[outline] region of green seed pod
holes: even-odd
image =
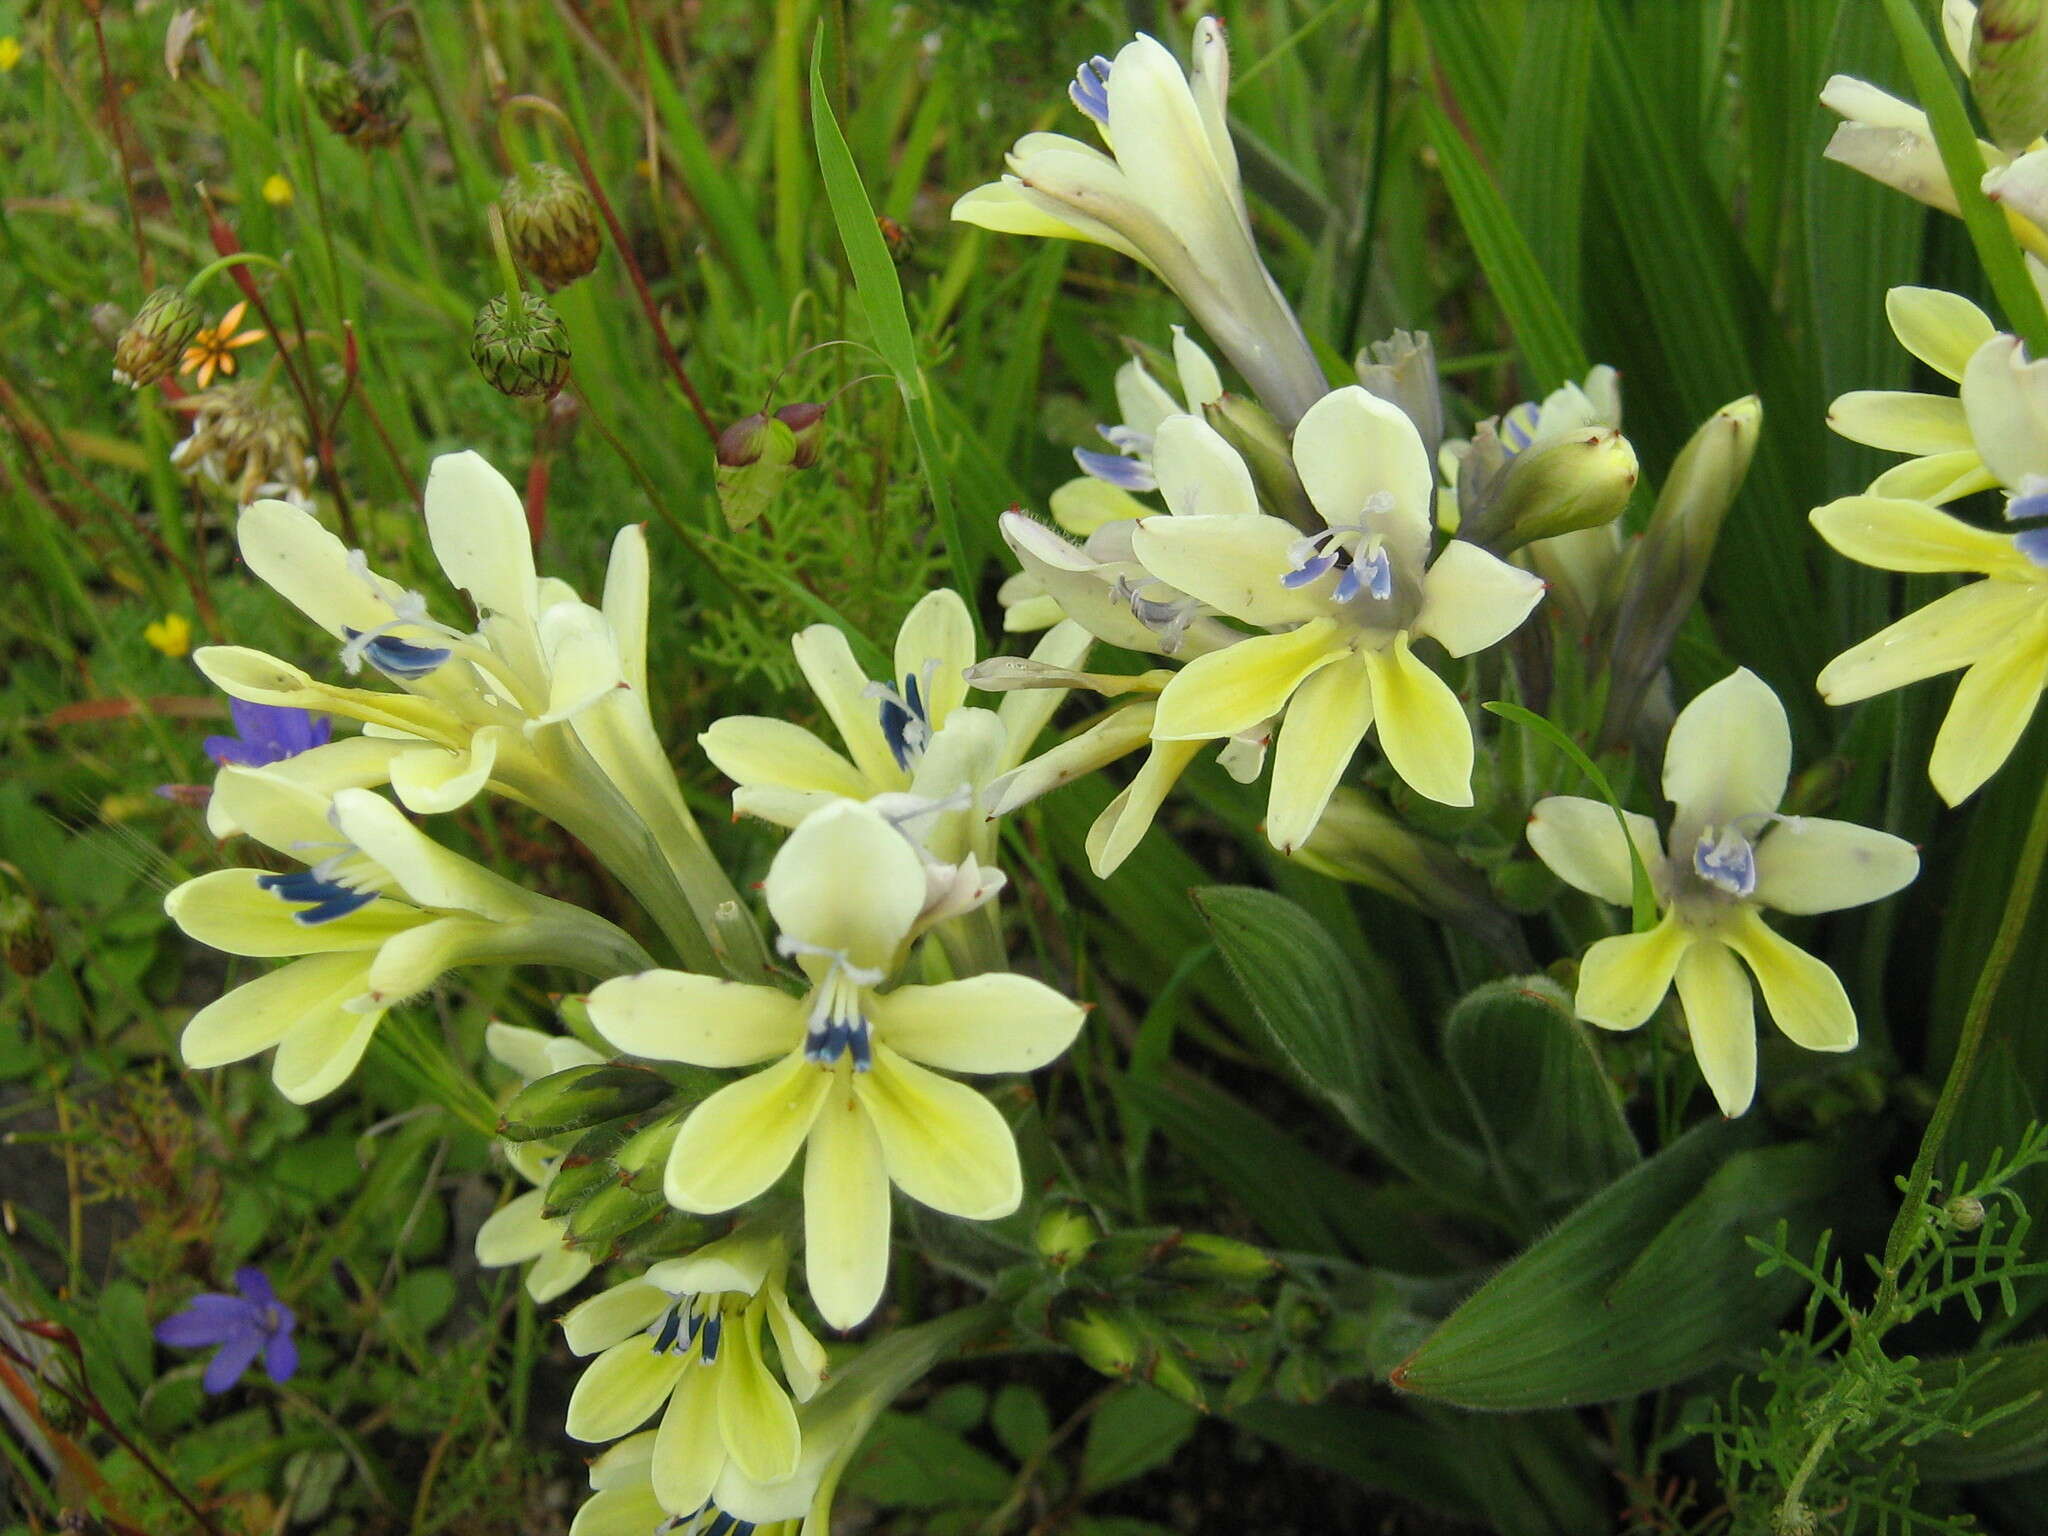
[[[790,429],[794,438],[794,453],[791,463],[793,468],[799,470],[810,467],[817,461],[823,436],[826,405],[814,402],[800,402],[780,407],[774,412],[774,418]]]
[[[559,166],[537,161],[506,181],[498,203],[514,258],[552,291],[593,271],[603,249],[603,229],[598,205],[582,181]]]
[[[315,112],[331,131],[366,149],[392,143],[401,135],[410,118],[404,103],[404,83],[393,60],[383,55],[365,54],[345,68],[329,59],[314,62],[303,84]]]
[[[662,1076],[641,1067],[607,1063],[577,1066],[537,1079],[520,1090],[503,1110],[497,1133],[509,1141],[525,1141],[556,1138],[647,1111],[666,1101],[675,1090]]]
[[[566,328],[554,310],[536,295],[520,294],[518,315],[512,315],[506,296],[493,297],[477,313],[473,331],[471,357],[487,381],[500,392],[514,398],[552,398],[567,380],[571,354]]]
[[[197,304],[180,288],[165,285],[150,293],[118,338],[114,348],[113,380],[136,390],[170,375],[205,319]]]
[[[2021,152],[2048,128],[2048,0],[1982,0],[1977,9],[1970,49],[1970,89],[1993,141],[2008,152]]]
[[[1253,399],[1227,392],[1221,398],[1202,407],[1203,417],[1238,453],[1250,469],[1256,493],[1264,508],[1302,527],[1316,529],[1322,525],[1296,472],[1288,439],[1272,415]]]
[[[665,1199],[658,1190],[650,1194],[637,1191],[625,1184],[614,1183],[599,1189],[577,1207],[568,1217],[566,1242],[575,1247],[608,1246],[624,1234],[648,1221],[667,1208]]]

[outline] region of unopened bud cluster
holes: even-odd
[[[505,295],[492,298],[481,307],[474,322],[471,357],[487,381],[502,393],[515,398],[551,398],[566,382],[572,354],[566,328],[559,315],[539,296],[520,293],[516,313]]]
[[[552,291],[591,273],[603,251],[603,234],[600,211],[590,192],[578,178],[557,165],[538,161],[507,180],[500,194],[499,206],[510,247],[518,263]]]
[[[138,390],[169,375],[205,320],[199,306],[179,287],[165,286],[151,293],[115,341],[113,381]]]

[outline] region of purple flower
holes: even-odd
[[[277,1298],[265,1274],[255,1267],[242,1267],[235,1272],[239,1296],[208,1292],[194,1296],[185,1310],[162,1321],[153,1332],[158,1343],[181,1348],[220,1346],[204,1372],[201,1385],[208,1394],[223,1393],[235,1384],[261,1353],[268,1376],[279,1384],[291,1378],[298,1366],[298,1351],[293,1337],[296,1315]]]
[[[237,736],[207,736],[202,749],[217,763],[255,768],[274,763],[327,743],[331,732],[331,719],[295,707],[263,705],[232,698],[229,704]]]

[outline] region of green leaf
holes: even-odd
[[[1920,1378],[1929,1389],[1952,1385],[1964,1369],[1973,1377],[1961,1396],[1961,1410],[1973,1418],[1995,1413],[2001,1416],[1966,1437],[1952,1432],[1937,1434],[1921,1443],[1914,1456],[1917,1471],[1932,1480],[1974,1482],[2009,1476],[2048,1464],[2048,1381],[2048,1339],[2037,1339],[2023,1345],[1964,1357],[1923,1362]]]
[[[998,1503],[1008,1492],[1012,1476],[1002,1465],[955,1434],[920,1416],[891,1411],[883,1413],[847,1472],[844,1487],[855,1496],[886,1506],[928,1509],[952,1505]]]
[[[425,1337],[447,1317],[454,1304],[456,1288],[447,1269],[437,1267],[417,1270],[405,1275],[393,1288],[386,1302],[386,1311],[418,1336]]]
[[[1817,1235],[1823,1214],[1855,1167],[1849,1148],[1806,1143],[1740,1150],[1762,1131],[1740,1120],[1701,1126],[1590,1200],[1464,1302],[1389,1379],[1403,1390],[1470,1408],[1506,1410],[1572,1406],[1617,1399],[1682,1381],[1763,1335],[1803,1288],[1796,1275],[1759,1279],[1747,1238],[1768,1236],[1780,1220],[1788,1221],[1794,1252]]]
[[[1612,1084],[1562,988],[1544,976],[1531,976],[1487,983],[1467,994],[1453,1009],[1445,1027],[1444,1048],[1448,1068],[1464,1090],[1510,1203],[1539,1216],[1578,1202],[1633,1168],[1642,1157]]]
[[[1300,1461],[1338,1473],[1367,1488],[1397,1495],[1444,1515],[1476,1520],[1482,1511],[1466,1490],[1460,1439],[1473,1431],[1463,1428],[1453,1437],[1406,1415],[1337,1399],[1310,1405],[1258,1400],[1232,1413],[1232,1422],[1275,1444]]]
[[[1294,903],[1272,892],[1248,887],[1212,886],[1195,891],[1192,897],[1251,1006],[1267,1040],[1308,1091],[1330,1106],[1358,1136],[1415,1178],[1442,1176],[1442,1153],[1429,1105],[1430,1071],[1397,1018],[1386,1017],[1360,979],[1357,969],[1320,923]]]
[[[1132,1480],[1169,1460],[1193,1432],[1200,1417],[1193,1409],[1142,1383],[1134,1382],[1107,1399],[1092,1418],[1081,1458],[1081,1491],[1086,1495]]]
[[[1050,1438],[1052,1431],[1051,1417],[1042,1397],[1033,1389],[1011,1382],[999,1390],[989,1413],[991,1427],[1007,1452],[1021,1463],[1038,1454]]]

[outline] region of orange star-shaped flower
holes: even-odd
[[[178,371],[181,375],[198,370],[197,385],[203,389],[209,386],[216,372],[224,376],[232,376],[237,366],[234,351],[266,338],[267,333],[259,328],[235,334],[235,328],[240,322],[247,307],[247,300],[235,304],[215,326],[199,330],[186,349]]]

